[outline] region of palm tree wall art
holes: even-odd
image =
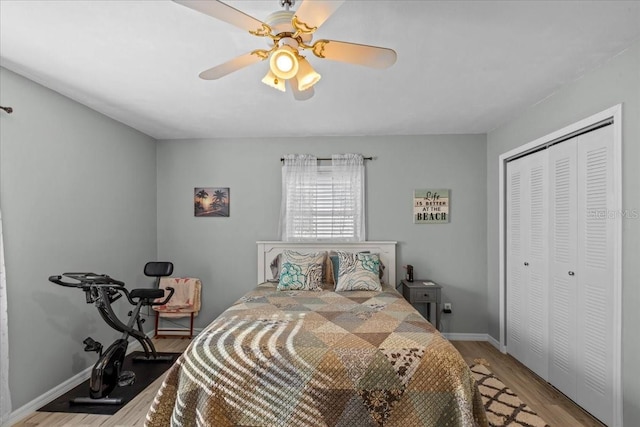
[[[227,187],[196,187],[194,190],[194,215],[197,217],[229,217],[230,189]]]

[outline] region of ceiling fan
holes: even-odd
[[[268,39],[269,49],[257,49],[200,73],[199,77],[206,80],[218,79],[250,65],[269,59],[269,70],[261,82],[281,91],[286,91],[285,82],[288,82],[296,100],[305,100],[311,98],[314,93],[313,86],[322,78],[300,52],[308,51],[320,58],[377,68],[387,68],[395,63],[397,56],[393,49],[325,39],[312,41],[314,33],[346,0],[302,0],[296,12],[288,9],[295,4],[295,0],[279,0],[284,10],[272,13],[263,22],[220,1],[214,0],[173,0],[174,2],[226,22],[247,31],[252,35]]]

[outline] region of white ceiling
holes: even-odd
[[[624,50],[640,38],[640,1],[347,1],[317,32],[314,38],[325,38],[393,48],[399,56],[395,65],[383,71],[306,56],[323,78],[315,87],[315,96],[307,101],[295,101],[290,92],[281,93],[260,82],[269,65],[263,61],[216,81],[199,80],[199,72],[257,48],[267,48],[266,42],[230,25],[167,0],[123,1],[66,0],[54,1],[0,0],[0,65],[36,81],[98,111],[158,139],[265,136],[438,134],[443,133],[484,133],[499,126],[558,89]],[[270,12],[281,10],[278,0],[240,1],[225,2],[263,21]]]

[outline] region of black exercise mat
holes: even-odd
[[[120,405],[109,405],[71,404],[70,400],[76,397],[89,397],[89,379],[53,401],[38,409],[38,411],[49,412],[86,413],[93,414],[110,415],[114,414],[129,402],[139,393],[145,389],[172,366],[173,362],[146,362],[142,361],[134,362],[132,360],[134,356],[141,355],[145,353],[137,351],[126,356],[123,366],[123,370],[133,371],[136,375],[136,379],[133,385],[129,386],[115,388],[109,397],[122,397],[124,402]],[[174,362],[181,353],[157,353],[160,355],[169,355],[174,356]]]

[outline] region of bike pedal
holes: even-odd
[[[135,383],[135,373],[131,371],[122,371],[118,379],[118,386],[122,387],[125,386],[129,386]]]
[[[101,351],[103,347],[101,343],[94,340],[89,337],[83,341],[83,344],[85,344],[84,351],[87,352],[99,352]]]

